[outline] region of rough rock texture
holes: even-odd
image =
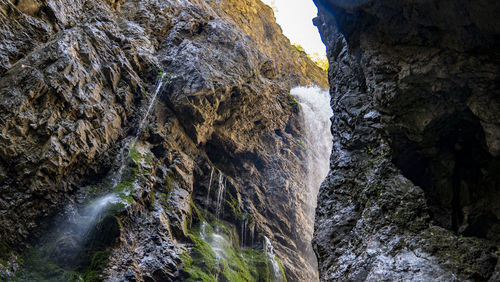
[[[301,163],[304,157],[299,140],[300,124],[288,94],[292,85],[326,84],[326,76],[311,61],[292,47],[275,22],[271,8],[255,0],[193,1],[77,0],[0,0],[0,197],[0,239],[3,253],[0,258],[9,261],[8,267],[0,265],[3,271],[16,269],[15,254],[36,241],[53,222],[53,217],[69,202],[83,205],[89,187],[103,187],[118,169],[120,157],[128,148],[127,142],[135,135],[159,74],[166,74],[166,85],[161,91],[153,116],[141,133],[135,148],[142,157],[127,167],[141,172],[134,185],[132,204],[119,216],[122,223],[120,237],[113,248],[106,274],[109,280],[127,279],[141,281],[162,281],[178,277],[181,266],[179,255],[190,247],[186,232],[191,221],[193,204],[215,213],[215,191],[207,198],[210,177],[213,167],[217,178],[221,173],[228,179],[229,189],[245,216],[245,220],[232,215],[231,206],[224,202],[222,218],[243,227],[243,234],[255,232],[255,242],[241,242],[249,247],[261,244],[263,234],[271,239],[290,281],[309,281],[316,276],[307,225],[311,224],[305,216],[307,207],[301,193],[304,168]],[[243,222],[252,217],[252,230]]]
[[[499,276],[498,246],[500,242],[500,164],[498,142],[500,135],[500,22],[497,16],[500,11],[499,1],[462,1],[450,0],[428,1],[366,1],[314,0],[320,10],[315,22],[327,47],[330,63],[329,76],[334,114],[332,129],[334,140],[330,173],[320,189],[313,242],[318,261],[321,280],[375,280],[450,281],[454,280],[497,281]]]

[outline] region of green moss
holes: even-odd
[[[193,260],[191,256],[190,256],[188,252],[185,252],[180,255],[180,258],[185,268],[190,268],[192,266],[192,262]]]
[[[250,270],[253,266],[247,264],[242,255],[241,250],[232,246],[227,246],[224,249],[226,256],[227,254],[227,259],[222,260],[222,264],[223,270],[222,275],[229,281],[255,281],[255,279],[252,275]]]
[[[41,247],[37,247],[29,250],[25,253],[24,258],[18,261],[23,265],[21,269],[16,272],[14,277],[8,281],[48,281],[52,282],[57,281],[83,281],[90,282],[103,281],[102,274],[105,268],[108,264],[108,260],[110,252],[104,249],[90,250],[83,250],[79,257],[80,259],[77,265],[70,266],[66,265],[60,265],[56,262],[52,260],[50,255],[53,251],[53,244],[49,243]]]
[[[184,265],[184,271],[186,271],[189,275],[190,277],[185,281],[196,281],[213,282],[217,281],[215,277],[212,274],[206,273],[199,267],[195,265],[193,265],[193,258],[186,252],[182,253],[180,257],[182,262]]]
[[[8,244],[4,241],[0,241],[0,259],[8,260],[7,259],[9,258],[10,248]]]
[[[190,199],[191,215],[191,216],[195,215],[200,222],[205,220],[204,219],[203,216],[197,207],[192,198]]]
[[[25,256],[24,261],[23,269],[19,270],[14,277],[9,281],[79,281],[75,279],[75,272],[70,270],[66,270],[62,268],[56,264],[47,259],[44,251],[40,252],[33,250],[29,250]]]
[[[188,234],[191,240],[195,246],[192,250],[191,256],[193,259],[192,265],[200,268],[206,270],[206,272],[213,273],[215,272],[216,264],[216,254],[206,242],[198,236],[193,234]]]
[[[129,168],[128,172],[121,182],[114,187],[114,192],[118,193],[126,191],[130,191],[133,190],[135,181],[136,181],[138,174],[137,169],[135,168]]]
[[[295,43],[291,45],[295,48],[295,50],[301,53],[305,53],[304,48],[299,44],[295,44]]]
[[[113,204],[108,208],[107,213],[107,214],[112,215],[117,215],[121,213],[125,208],[125,204],[120,202],[118,202]]]
[[[139,153],[135,145],[135,144],[131,146],[129,152],[129,157],[136,163],[137,163],[143,158],[142,154]]]
[[[276,255],[275,260],[277,261],[280,271],[282,280],[285,282],[287,282],[287,281],[284,269],[279,258]]]
[[[205,225],[204,234],[211,239],[216,228],[218,235],[225,237],[224,243],[219,247],[223,249],[223,255],[217,258],[215,253],[207,242],[201,238],[200,226],[189,235],[194,245],[191,250],[191,255],[185,253],[180,256],[185,266],[185,270],[189,275],[188,281],[214,281],[215,277],[219,277],[222,281],[248,282],[259,281],[272,281],[270,264],[263,252],[251,249],[245,250],[240,249],[237,242],[237,236],[233,228],[225,226],[229,224],[216,221],[209,225]]]
[[[144,161],[147,163],[151,163],[153,159],[153,154],[151,152],[147,152],[144,156]]]
[[[156,195],[154,190],[152,189],[150,192],[150,200],[151,204],[154,204],[156,201]]]
[[[288,95],[288,106],[290,110],[294,113],[299,113],[301,108],[300,104],[293,95],[289,94]]]
[[[173,188],[172,172],[170,172],[166,175],[165,179],[165,183],[166,183],[164,188],[166,192],[171,192]]]
[[[299,138],[299,144],[302,150],[306,150],[307,149],[307,145],[306,144],[302,138]]]
[[[129,168],[128,172],[121,182],[114,187],[114,192],[118,194],[118,195],[121,199],[129,204],[133,203],[134,199],[131,192],[133,191],[135,183],[137,179],[138,175],[137,169],[135,168]]]
[[[168,197],[166,193],[160,193],[160,197],[163,203],[166,204],[167,204]]]
[[[195,266],[187,270],[190,276],[186,281],[189,282],[200,282],[198,281],[207,282],[217,282],[217,280],[213,274],[209,274],[204,272],[203,270],[198,267]]]
[[[92,254],[90,264],[85,270],[85,271],[82,276],[83,276],[84,281],[101,281],[104,279],[100,278],[100,274],[104,271],[105,267],[108,265],[110,252],[106,250],[102,250],[104,251],[97,251]]]
[[[243,220],[243,213],[239,204],[238,200],[230,193],[228,193],[229,195],[229,200],[227,199],[225,199],[225,201],[231,208],[234,216],[236,220],[240,221]]]
[[[0,259],[0,264],[4,266],[5,267],[9,266],[8,265],[8,262],[6,260],[2,259]]]
[[[123,193],[119,193],[119,196],[121,199],[129,204],[135,203],[133,202],[135,201],[132,195],[130,194]]]

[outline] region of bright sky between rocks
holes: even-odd
[[[317,14],[317,9],[312,0],[260,0],[270,6],[274,9],[277,22],[282,28],[284,35],[288,37],[292,43],[301,45],[308,54],[313,55],[315,52],[321,55],[325,54],[326,49],[320,38],[317,28],[313,25],[312,20]]]

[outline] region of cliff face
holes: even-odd
[[[500,59],[499,46],[500,22],[497,16],[500,11],[499,1],[362,1],[315,0],[320,14],[315,20],[328,50],[330,91],[332,96],[334,144],[329,175],[321,187],[316,215],[314,246],[318,259],[321,280],[386,280],[449,281],[454,280],[497,281],[499,277],[498,251],[500,223],[500,161],[499,157],[500,119]]]
[[[315,277],[306,210],[310,209],[303,198],[304,151],[300,142],[300,123],[293,100],[288,94],[292,85],[326,84],[326,78],[319,68],[292,47],[275,22],[271,8],[255,0],[193,1],[138,1],[130,0],[104,1],[0,0],[0,214],[1,268],[4,275],[19,269],[20,252],[38,243],[40,238],[77,208],[110,189],[128,187],[127,205],[116,214],[119,231],[106,240],[110,254],[104,277],[111,280],[163,281],[183,277],[181,255],[190,251],[194,241],[188,234],[202,218],[195,211],[214,215],[238,228],[241,246],[259,248],[265,236],[269,237],[289,279],[309,281]],[[164,84],[148,118],[146,111],[160,76]],[[55,247],[62,253],[72,241],[64,240]],[[217,196],[219,179],[223,179],[222,200]],[[118,174],[121,182],[113,185]],[[128,154],[132,160],[123,161]]]

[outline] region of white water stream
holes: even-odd
[[[292,89],[291,93],[300,104],[300,114],[304,125],[303,140],[300,141],[305,148],[306,154],[306,165],[307,173],[304,182],[304,192],[301,198],[305,204],[303,212],[307,222],[305,238],[312,240],[314,229],[315,211],[317,203],[317,197],[319,190],[321,184],[329,172],[330,166],[330,156],[332,148],[331,122],[330,118],[334,115],[330,105],[330,97],[329,92],[318,87],[311,86],[309,87],[297,87]],[[308,257],[309,262],[313,268],[317,268],[317,262],[311,248]]]
[[[218,188],[217,193],[216,212],[216,216],[219,221],[221,214],[223,211],[223,207],[224,195],[226,183],[226,179],[222,173],[219,174]]]
[[[297,99],[301,106],[301,112],[305,129],[304,136],[307,154],[307,177],[306,182],[309,204],[312,208],[312,215],[311,222],[314,222],[314,210],[316,206],[317,196],[320,185],[327,175],[330,168],[329,163],[332,146],[331,124],[330,117],[334,116],[330,104],[330,97],[329,92],[318,87],[296,87],[291,90],[291,94]]]
[[[272,281],[282,282],[283,281],[283,277],[282,277],[280,268],[278,262],[274,253],[274,247],[273,247],[271,242],[268,237],[264,236],[263,248],[267,259],[270,264],[271,264],[272,270],[271,274],[273,275],[273,279]]]
[[[41,245],[38,249],[38,255],[41,259],[39,269],[43,269],[44,265],[54,261],[58,264],[71,264],[78,261],[82,251],[88,242],[91,233],[94,232],[94,228],[114,204],[120,203],[125,204],[118,194],[112,191],[122,180],[123,175],[129,161],[130,151],[137,141],[144,127],[163,84],[166,75],[164,72],[158,79],[153,93],[146,111],[139,124],[136,135],[125,142],[116,159],[118,170],[114,171],[111,180],[111,191],[97,198],[92,200],[86,205],[79,208],[73,203],[68,205],[65,210],[64,215],[69,215],[69,217],[64,219],[42,238]],[[51,252],[46,252],[47,246],[53,246]],[[59,278],[53,278],[58,281]]]
[[[167,73],[163,72],[159,77],[154,90],[153,94],[146,111],[139,124],[135,137],[124,144],[125,145],[121,148],[118,160],[119,162],[119,168],[116,174],[112,178],[112,186],[113,188],[121,182],[123,175],[124,170],[127,165],[130,152],[131,148],[135,145],[139,138],[141,134],[146,122],[149,117],[151,110],[157,99],[157,97],[165,81],[165,76],[166,78]]]
[[[206,204],[208,208],[209,205],[210,195],[212,182],[213,178],[214,171],[214,167],[212,167],[211,170],[208,189],[206,200]]]

